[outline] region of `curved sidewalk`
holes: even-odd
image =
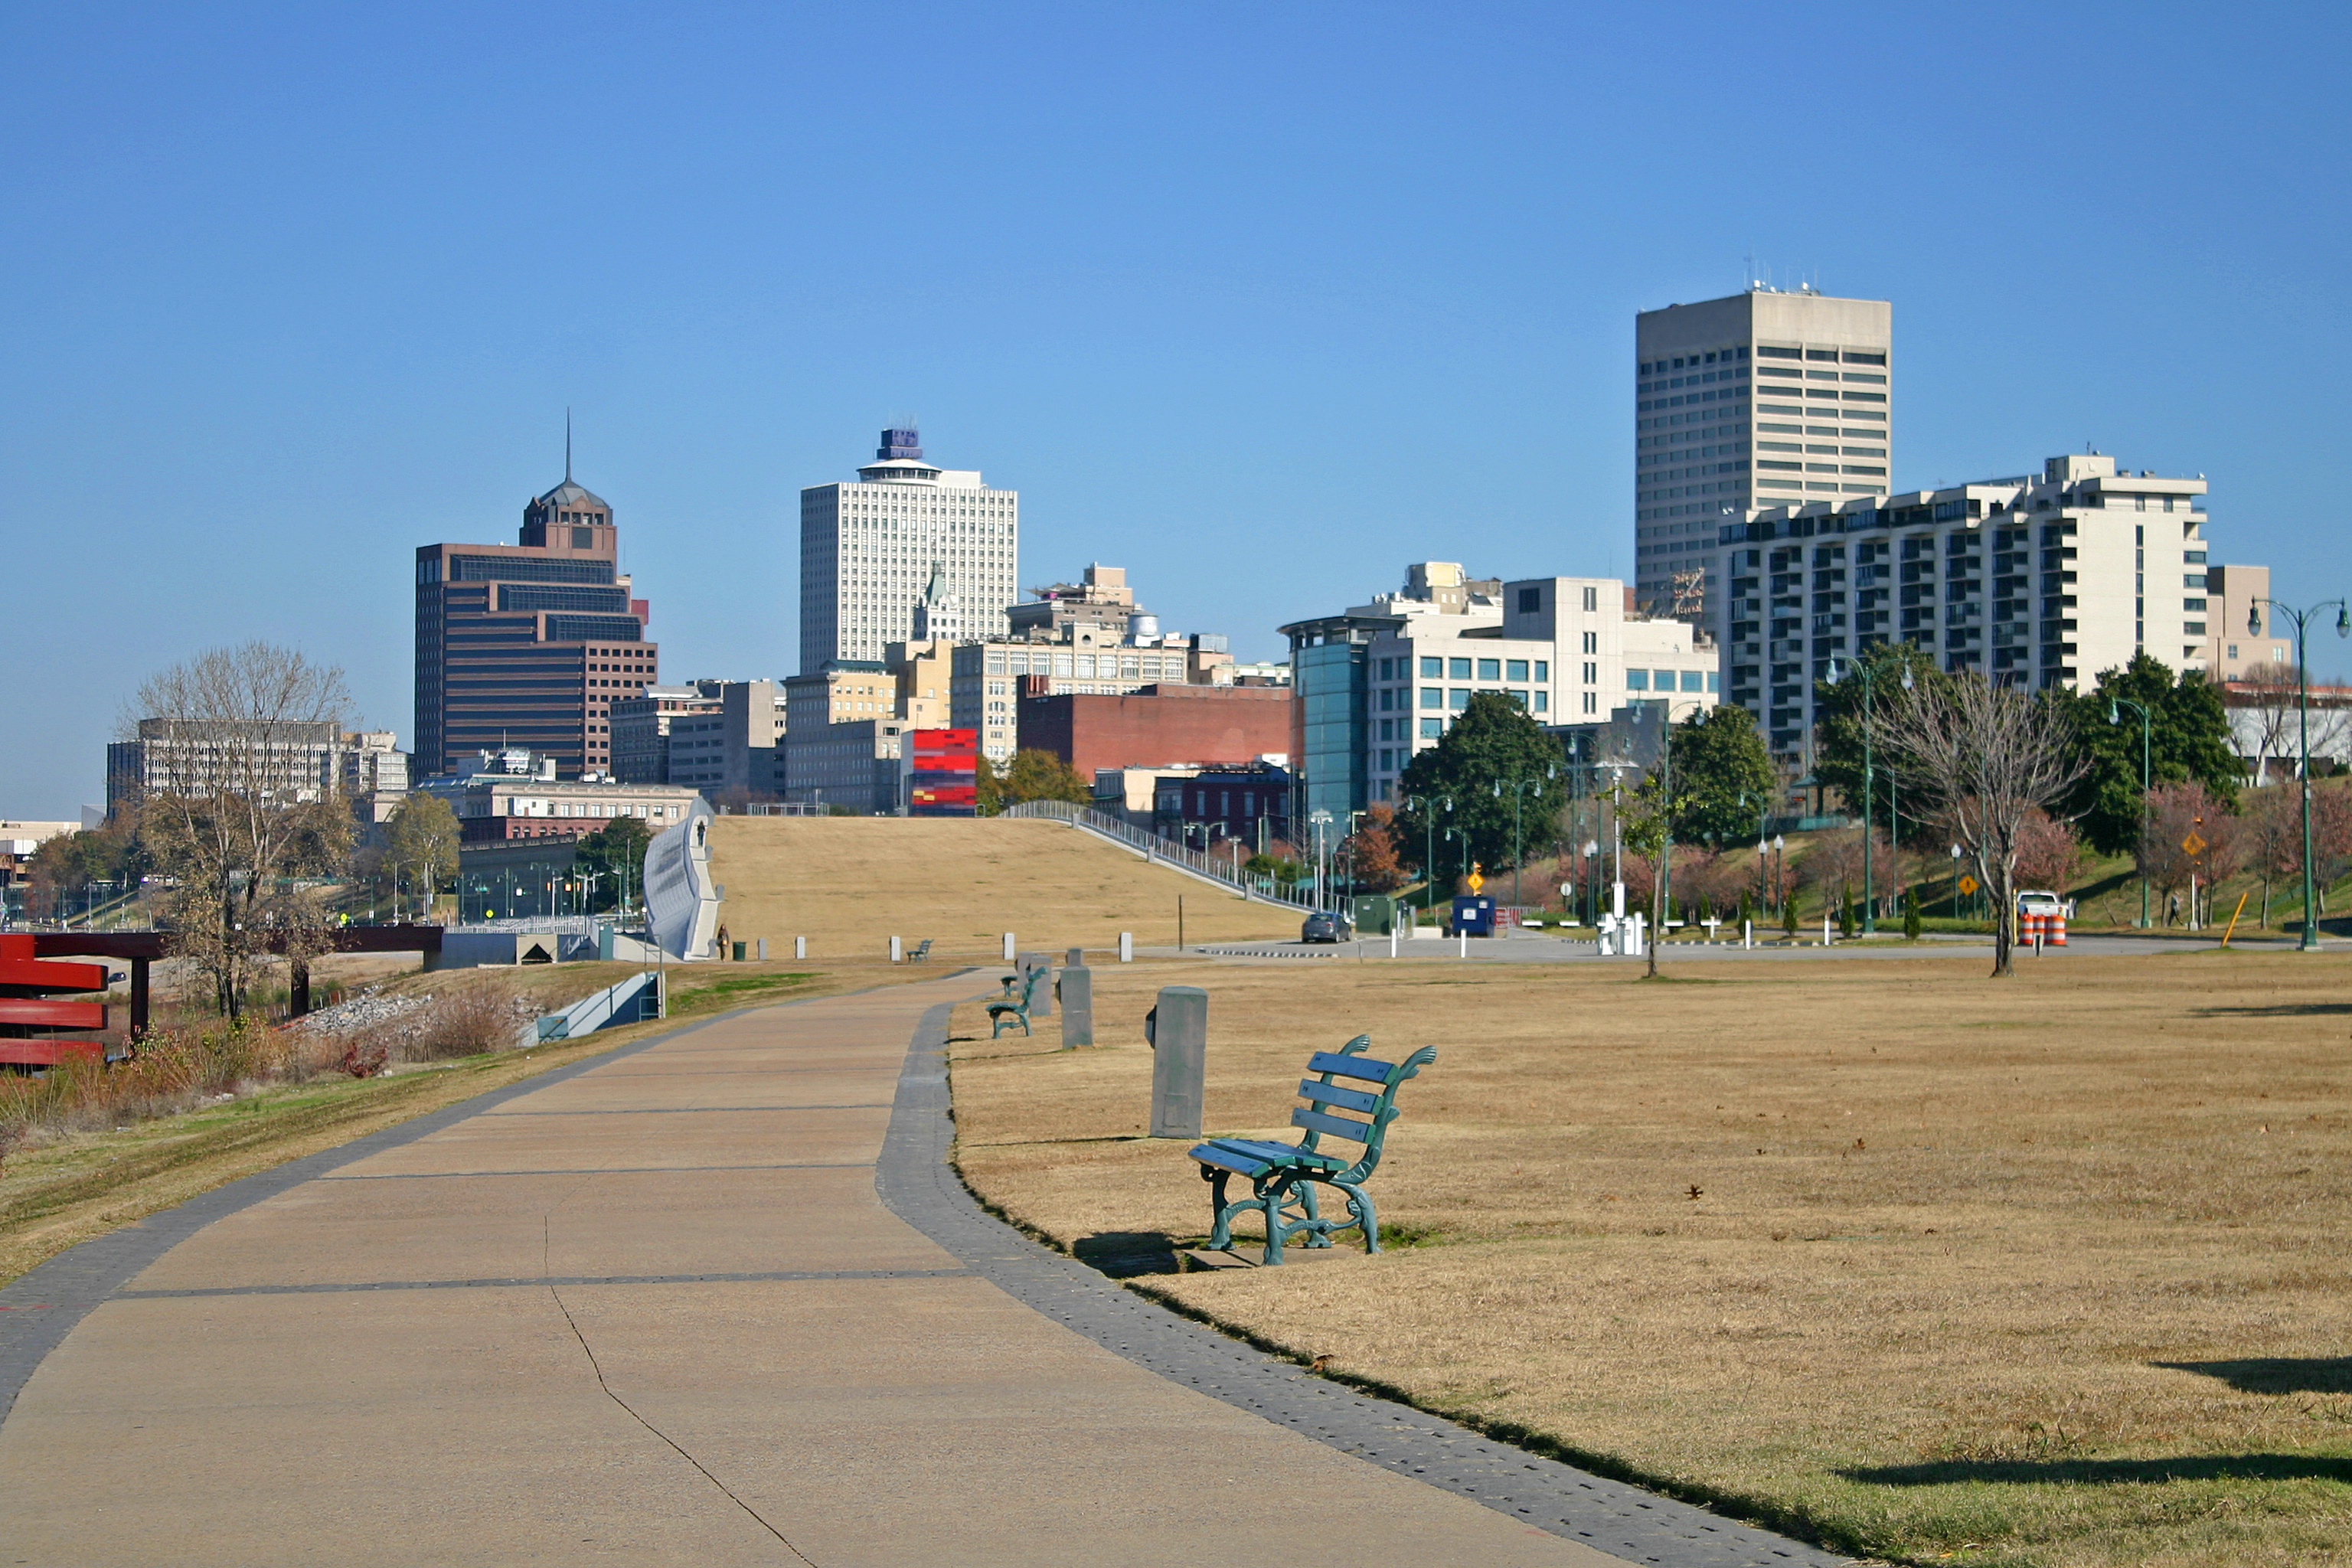
[[[29,1369],[0,1434],[0,1560],[36,1564],[579,1563],[897,1565],[1201,1564],[1291,1558],[1444,1565],[1829,1563],[1821,1553],[1504,1448],[1289,1368],[1167,1314],[986,1218],[944,1172],[945,1089],[938,1047],[948,1005],[992,985],[966,975],[734,1015],[563,1070],[232,1187],[67,1254],[1,1293],[0,1400],[12,1342]],[[1495,1500],[1488,1472],[1538,1493],[1594,1500],[1576,1529]],[[41,1318],[80,1293],[93,1302],[60,1339]]]

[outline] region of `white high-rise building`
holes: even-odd
[[[918,639],[917,613],[933,582],[960,606],[962,637],[1003,636],[1007,628],[1005,611],[1017,596],[1018,492],[987,489],[979,471],[947,470],[924,461],[916,429],[886,429],[876,461],[860,468],[857,482],[812,486],[802,490],[801,671],[812,675],[836,660],[880,661],[887,644]]]
[[[2123,469],[2111,455],[2078,454],[2047,459],[2040,472],[1885,497],[1770,508],[1724,528],[1717,567],[1726,576],[1714,613],[1725,666],[1727,700],[1754,710],[1774,751],[1800,758],[1813,736],[1820,682],[1838,659],[1866,656],[1874,645],[1899,640],[1932,652],[1942,668],[2035,689],[2080,689],[2144,651],[2177,669],[2209,668],[2218,632],[2243,633],[2215,616],[2231,612],[2227,594],[2215,605],[2205,527],[2207,480]],[[2237,646],[2284,647],[2245,636]]]
[[[1643,608],[1699,622],[1721,584],[1714,576],[1718,528],[1750,520],[1757,509],[1886,494],[1891,455],[1891,307],[1889,302],[1773,290],[1759,285],[1738,296],[1639,313],[1636,322],[1636,595]]]

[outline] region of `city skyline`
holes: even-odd
[[[658,37],[499,8],[439,31],[391,16],[201,17],[127,32],[58,13],[20,36],[21,89],[0,110],[22,152],[7,175],[17,342],[0,379],[13,455],[1,494],[23,687],[0,762],[0,812],[58,818],[97,798],[118,695],[196,648],[262,636],[348,668],[360,726],[410,726],[412,605],[380,590],[419,539],[499,537],[513,497],[542,490],[575,406],[583,471],[630,518],[621,564],[652,596],[670,670],[781,673],[795,667],[796,496],[909,404],[938,447],[1022,492],[1033,561],[1123,560],[1171,625],[1224,627],[1242,659],[1279,653],[1277,626],[1359,595],[1363,563],[1445,555],[1502,575],[1635,575],[1625,384],[1637,312],[1725,296],[1758,276],[1896,304],[1905,405],[1890,486],[1930,489],[2090,446],[2167,474],[2209,473],[2237,561],[2269,563],[2280,584],[2325,578],[2339,552],[2323,466],[2346,324],[2331,306],[2347,217],[2309,195],[2347,112],[2326,86],[2346,24],[2322,13],[2286,57],[2210,13],[2040,12],[2032,35],[2095,38],[2102,69],[2023,125],[1905,120],[1811,172],[1784,162],[1762,183],[1723,156],[1707,117],[1661,116],[1628,66],[1660,55],[1767,79],[1890,81],[1928,59],[1999,77],[2017,62],[1999,16],[1921,19],[1833,6],[1792,29],[1727,14],[1721,29],[1497,7],[1482,28],[1443,18],[1265,16],[1226,29],[1130,15],[1076,30],[1021,6],[920,20],[963,67],[921,102],[881,107],[821,63],[869,41],[852,18],[752,18]],[[1922,211],[2033,232],[2033,262],[1988,281],[1987,246],[1954,247]],[[608,110],[561,123],[490,82],[553,68]],[[517,211],[577,211],[596,238],[512,264]],[[920,169],[919,211],[880,198],[877,168]],[[356,104],[326,87],[364,57],[383,90]],[[2048,213],[2114,204],[2152,218],[2054,223]],[[2130,84],[2193,79],[2194,115]],[[138,244],[103,242],[123,210],[143,215]]]

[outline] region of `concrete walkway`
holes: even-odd
[[[1285,1560],[1601,1568],[1623,1561],[1506,1510],[1251,1412],[1255,1398],[1202,1392],[1113,1349],[992,1283],[992,1267],[1049,1268],[1003,1239],[961,1257],[885,1206],[876,1188],[887,1145],[933,1165],[944,1131],[938,1068],[909,1068],[909,1036],[994,980],[967,975],[733,1016],[527,1084],[215,1195],[183,1223],[129,1227],[11,1286],[0,1324],[21,1338],[79,1288],[94,1302],[33,1366],[0,1428],[0,1564],[582,1563],[895,1565],[1201,1564]],[[1828,1561],[1719,1521],[1689,1530],[1693,1563]],[[1162,1319],[1237,1363],[1265,1360],[1101,1282],[1055,1275],[1055,1298]],[[1286,1370],[1314,1394],[1408,1432],[1389,1407]],[[964,1199],[908,1165],[900,1187],[933,1181],[932,1208]],[[1475,1448],[1515,1474],[1526,1455]]]

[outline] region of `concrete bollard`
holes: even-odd
[[[759,961],[763,963],[768,961],[768,939],[762,938],[757,940],[757,954]]]
[[[1150,1135],[1156,1138],[1198,1139],[1202,1134],[1204,1097],[1207,992],[1196,986],[1164,986],[1145,1022],[1146,1036],[1155,1053]]]
[[[1014,962],[1016,955],[1015,932],[1007,931],[1003,934],[1003,943],[1002,952],[1003,961],[1009,963]]]
[[[1131,931],[1121,931],[1119,935],[1118,949],[1118,962],[1125,963],[1133,962],[1133,937]]]
[[[799,936],[794,939],[795,949],[794,953],[795,959],[805,960],[808,955],[808,939],[804,936]]]
[[[1081,964],[1073,964],[1065,968],[1055,986],[1063,1011],[1062,1041],[1064,1049],[1094,1045],[1090,969]]]
[[[898,935],[893,935],[888,938],[888,961],[894,964],[903,962],[903,938]]]
[[[1086,966],[1085,952],[1083,947],[1073,947],[1066,950],[1065,963],[1065,968],[1080,968]]]

